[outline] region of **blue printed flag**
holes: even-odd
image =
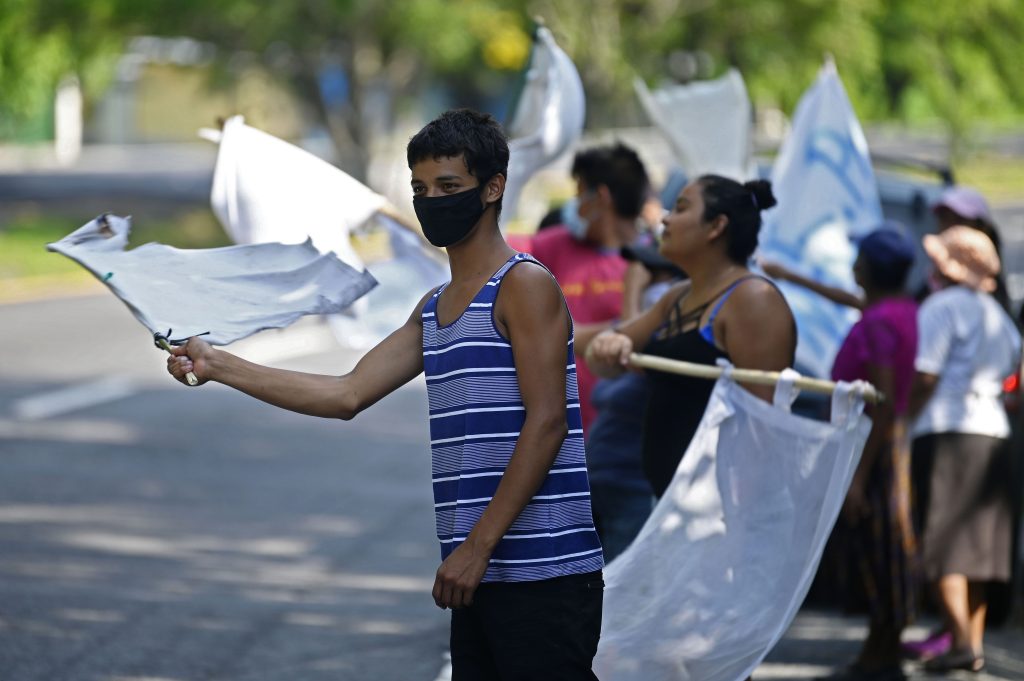
[[[771,177],[778,205],[766,214],[759,255],[827,285],[856,290],[851,268],[857,252],[850,239],[865,235],[881,222],[882,214],[876,181],[869,156],[867,142],[833,63],[825,63],[815,83],[803,96],[797,108],[792,129],[774,165]],[[839,306],[793,283],[778,282],[796,317],[799,336],[796,363],[800,372],[827,377],[841,341],[857,317],[855,310]]]

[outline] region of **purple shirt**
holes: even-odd
[[[851,329],[835,358],[832,371],[832,380],[841,381],[868,380],[867,364],[872,364],[891,368],[894,382],[893,393],[890,397],[897,416],[906,413],[914,370],[914,363],[917,350],[917,305],[910,297],[885,299],[865,309],[860,320]]]

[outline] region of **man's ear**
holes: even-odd
[[[614,208],[614,201],[608,186],[602,184],[597,187],[596,193],[600,203],[603,207],[610,208]]]
[[[505,190],[506,180],[505,176],[501,174],[496,174],[487,181],[484,196],[486,204],[492,204],[496,202],[502,197]]]

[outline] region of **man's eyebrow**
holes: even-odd
[[[465,179],[459,175],[446,175],[435,178],[435,181],[439,182],[443,181],[460,180]]]

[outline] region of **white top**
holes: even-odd
[[[953,286],[933,294],[924,301],[918,312],[918,349],[915,365],[916,371],[940,377],[935,391],[914,424],[913,435],[948,432],[979,434],[1002,438],[1009,437],[1009,423],[1001,399],[1003,380],[1015,370],[1021,358],[1021,337],[1010,318],[990,295],[960,286]]]

